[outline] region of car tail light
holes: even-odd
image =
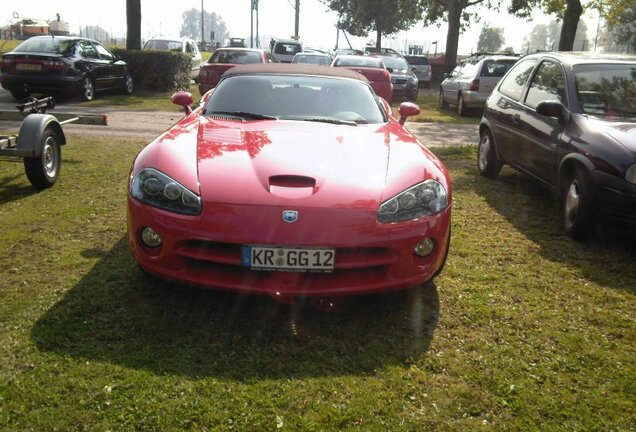
[[[479,79],[476,79],[472,81],[469,88],[470,91],[479,91],[479,83],[480,85]]]
[[[52,71],[59,71],[66,72],[68,68],[67,67],[67,66],[64,62],[56,60],[43,60],[42,63],[44,69]]]
[[[383,77],[390,82],[391,82],[391,76],[389,72],[387,71],[389,70],[384,69],[383,72]]]
[[[8,69],[15,65],[15,60],[12,58],[1,59],[0,67],[4,69]]]

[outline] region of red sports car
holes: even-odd
[[[212,92],[207,93],[197,108],[191,111],[192,97],[187,92],[174,95],[173,102],[183,105],[188,115],[142,150],[135,159],[130,172],[128,202],[128,235],[133,254],[142,269],[158,277],[180,283],[240,292],[269,294],[281,300],[302,296],[326,297],[404,289],[426,282],[442,271],[450,243],[451,185],[445,166],[402,125],[406,116],[418,114],[419,106],[405,102],[399,107],[400,120],[393,119],[388,104],[375,95],[364,76],[350,70],[301,64],[256,64],[229,69]]]
[[[391,103],[393,95],[393,86],[390,72],[386,68],[381,58],[377,57],[357,55],[339,55],[333,60],[332,67],[344,67],[355,71],[365,76],[369,81],[371,86],[377,95]]]
[[[268,63],[275,63],[276,61],[269,51],[261,49],[239,48],[219,48],[211,55],[206,64],[201,66],[198,77],[199,90],[201,95],[205,93],[216,86],[220,78],[226,70],[241,64]]]

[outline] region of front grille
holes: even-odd
[[[402,85],[406,84],[407,80],[405,79],[394,79],[391,81],[395,84],[399,84]]]

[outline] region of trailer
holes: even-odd
[[[53,186],[59,177],[62,162],[61,155],[61,148],[67,141],[61,125],[70,123],[100,125],[107,125],[106,115],[96,114],[58,113],[54,116],[46,112],[55,107],[55,101],[51,96],[39,99],[33,98],[27,102],[17,105],[17,111],[0,110],[0,121],[22,121],[17,135],[0,135],[0,156],[12,158],[22,158],[27,178],[34,187],[41,190]]]

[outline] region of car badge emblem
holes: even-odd
[[[288,223],[293,223],[297,221],[298,219],[298,211],[292,210],[284,210],[282,216],[284,221]]]

